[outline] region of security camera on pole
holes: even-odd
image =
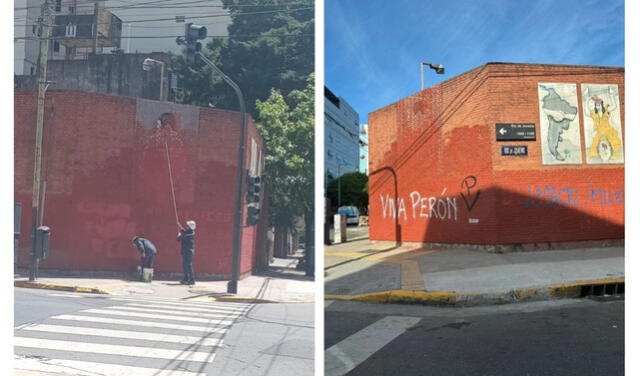
[[[238,152],[238,158],[236,184],[236,200],[234,220],[233,239],[232,276],[227,286],[227,293],[237,293],[237,289],[239,276],[241,239],[242,197],[241,198],[244,176],[244,162],[246,130],[246,114],[244,97],[238,85],[225,74],[212,62],[201,53],[202,44],[198,41],[207,37],[207,30],[204,26],[187,23],[185,26],[185,35],[176,39],[177,44],[186,46],[186,59],[188,63],[193,63],[196,55],[223,78],[227,84],[233,88],[238,98],[241,113],[240,136]]]

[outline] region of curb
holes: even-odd
[[[381,304],[390,303],[417,304],[447,306],[471,306],[504,304],[528,301],[535,301],[582,297],[582,287],[611,285],[624,283],[624,277],[614,278],[582,281],[531,288],[510,290],[505,292],[491,292],[487,293],[414,290],[393,290],[355,295],[343,295],[325,294],[325,300],[356,301]]]
[[[37,282],[27,281],[14,281],[14,287],[18,287],[39,289],[43,289],[72,292],[89,293],[111,295],[115,295],[109,291],[104,289],[88,287],[78,286],[59,285],[55,284]]]
[[[314,303],[314,301],[279,301],[257,298],[238,296],[198,296],[190,298],[184,300],[199,301],[206,301],[225,302],[238,303],[261,304],[286,304],[309,303]]]

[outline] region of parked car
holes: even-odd
[[[345,215],[346,215],[346,221],[347,225],[352,224],[358,225],[359,224],[359,220],[360,214],[358,208],[355,206],[343,206],[338,209],[338,214]]]

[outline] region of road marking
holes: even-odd
[[[75,353],[77,352],[127,356],[172,360],[181,360],[201,362],[211,362],[214,358],[215,354],[206,352],[202,352],[181,350],[175,350],[145,347],[104,344],[100,344],[84,342],[67,341],[20,337],[14,337],[14,347],[45,349],[50,350],[56,350]]]
[[[64,315],[53,316],[49,318],[51,319],[77,321],[96,323],[116,324],[129,325],[141,327],[150,327],[181,330],[192,331],[196,331],[200,332],[205,331],[211,333],[225,333],[229,328],[209,328],[205,326],[197,326],[177,324],[158,322],[111,318],[77,315],[62,314]],[[215,325],[220,326],[221,324]]]
[[[208,312],[215,313],[217,312],[224,313],[228,312],[242,314],[247,311],[244,309],[236,309],[223,307],[219,308],[198,308],[186,307],[174,306],[162,304],[149,304],[133,303],[129,303],[125,306],[137,307],[154,308],[160,308],[165,310],[172,310],[194,312]]]
[[[240,316],[240,314],[233,312],[211,313],[187,312],[181,312],[171,311],[168,313],[180,315],[182,317],[197,317],[220,318],[225,318],[234,319]],[[163,313],[167,313],[167,309],[159,309],[147,308],[124,306],[117,306],[115,307],[105,307],[104,309],[129,311],[136,312]]]
[[[83,297],[80,295],[62,294],[50,293],[52,294],[46,294],[49,296],[60,297],[75,298],[79,298]]]
[[[109,300],[125,302],[132,303],[130,302],[149,303],[157,303],[161,304],[178,306],[183,307],[193,307],[202,308],[213,307],[240,308],[249,308],[254,304],[248,303],[236,303],[226,302],[204,303],[200,303],[192,301],[193,300],[188,301],[172,299],[164,299],[158,298],[150,299],[132,298],[121,296],[117,297],[108,297]]]
[[[192,317],[158,314],[151,314],[127,311],[120,311],[116,309],[89,309],[81,312],[84,313],[89,313],[111,315],[117,316],[136,317],[154,319],[158,319],[178,321],[183,321],[195,323],[230,325],[233,323],[233,320],[221,320]]]
[[[160,342],[166,342],[193,345],[196,344],[206,346],[218,346],[222,343],[220,339],[204,338],[193,336],[187,336],[163,334],[146,332],[117,330],[69,326],[42,324],[25,327],[22,330],[79,335],[99,336],[101,337],[133,339],[138,340],[146,340]]]
[[[388,316],[380,320],[363,329],[331,347],[325,351],[325,376],[340,376],[344,375],[356,367],[367,359],[373,354],[385,346],[408,329],[418,323],[422,319],[417,317],[392,316]]]
[[[21,370],[39,372],[51,374],[86,376],[106,375],[113,376],[129,376],[133,375],[138,376],[206,376],[206,373],[191,372],[185,371],[160,369],[132,366],[118,365],[84,361],[53,359],[42,359],[26,358],[15,356],[13,365],[15,370]]]

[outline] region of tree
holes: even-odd
[[[314,71],[314,17],[313,2],[292,2],[288,0],[223,0],[223,7],[229,11],[232,22],[228,28],[229,38],[214,39],[201,51],[242,88],[247,105],[247,111],[257,118],[256,100],[264,101],[269,97],[272,88],[276,88],[289,100],[288,94],[295,90],[305,90],[307,76]],[[183,55],[177,55],[172,58],[172,68],[181,78],[181,84],[186,89],[182,103],[238,110],[236,95],[224,82],[200,61],[188,65]]]
[[[256,101],[258,116],[257,126],[267,146],[263,178],[269,188],[270,214],[269,223],[279,231],[293,229],[298,218],[303,218],[305,225],[305,242],[307,246],[306,259],[308,268],[313,268],[314,178],[314,75],[310,74],[307,79],[307,84],[305,90],[294,90],[285,98],[279,90],[272,89],[271,94],[266,101]]]
[[[365,173],[355,172],[345,173],[338,178],[331,181],[327,188],[327,197],[331,198],[332,207],[336,208],[339,206],[355,206],[361,209],[368,207],[368,177]]]

